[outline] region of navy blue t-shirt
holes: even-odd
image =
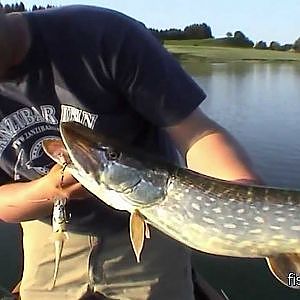
[[[185,72],[178,63],[140,22],[118,12],[98,7],[82,6],[70,6],[60,8],[24,13],[28,22],[32,40],[30,49],[22,63],[12,68],[7,75],[8,81],[0,85],[0,162],[2,171],[2,183],[12,180],[31,180],[47,173],[52,164],[41,148],[42,140],[47,137],[59,135],[58,130],[59,122],[74,120],[97,131],[104,133],[155,153],[170,161],[176,162],[176,154],[174,146],[162,128],[175,124],[190,114],[205,98],[204,92]],[[91,198],[90,204],[77,202],[69,205],[74,219],[78,213],[78,218],[85,220],[82,216],[96,211],[110,217],[98,218],[96,223],[108,221],[110,226],[115,225],[109,221],[112,213],[96,200]]]

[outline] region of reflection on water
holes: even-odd
[[[296,63],[239,62],[223,63],[207,63],[196,59],[189,58],[182,61],[185,69],[204,90],[209,97],[200,106],[206,113],[232,133],[247,151],[256,170],[267,184],[284,187],[300,188],[300,64]],[[216,287],[224,290],[230,299],[271,299],[275,300],[288,299],[300,299],[300,292],[286,288],[276,281],[268,270],[263,259],[244,259],[195,254],[194,259],[198,270]]]

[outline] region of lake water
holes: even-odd
[[[277,186],[300,188],[300,87],[300,64],[294,63],[241,62],[229,63],[208,63],[190,58],[182,60],[183,66],[203,88],[209,97],[201,106],[206,113],[230,131],[247,151],[256,170],[266,183]],[[243,259],[220,257],[202,254],[194,254],[194,260],[200,273],[219,290],[223,289],[231,300],[241,299],[248,300],[256,299],[260,300],[269,299],[300,299],[300,292],[296,292],[284,287],[273,278],[262,259]],[[16,231],[14,226],[8,225],[0,225],[1,242],[0,253],[0,286],[10,286],[15,278],[14,267],[17,249],[17,243],[15,237]],[[11,248],[6,248],[8,243]]]
[[[227,129],[239,142],[246,150],[257,172],[267,184],[282,187],[300,188],[300,63],[239,62],[223,63],[208,63],[190,57],[185,59],[181,58],[184,67],[193,78],[204,90],[209,97],[201,104],[201,108],[211,117]],[[274,280],[267,268],[263,259],[237,259],[195,254],[195,260],[198,268],[207,279],[218,289],[223,289],[230,299],[300,299],[300,293],[286,288]]]

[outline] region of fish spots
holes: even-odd
[[[262,209],[264,211],[269,211],[270,209],[270,207],[268,206],[263,206]]]
[[[281,230],[281,227],[280,226],[276,226],[272,225],[271,224],[270,229],[275,230]]]
[[[248,197],[249,196],[252,196],[253,194],[253,189],[251,188],[249,188],[247,192]]]
[[[206,217],[201,218],[203,219],[203,221],[209,224],[215,224],[215,221],[213,219]]]
[[[194,203],[194,201],[191,205],[193,209],[200,211],[200,205],[198,203]]]
[[[215,208],[211,209],[216,213],[218,214],[223,212],[222,211],[220,207]]]
[[[285,239],[284,235],[275,235],[274,234],[273,239],[278,240],[284,240]]]
[[[255,229],[249,230],[250,235],[251,234],[258,234],[262,233],[262,230],[258,228],[259,229]]]
[[[279,222],[285,222],[286,220],[286,218],[282,217],[278,217],[275,219]]]
[[[190,191],[189,187],[188,189],[187,187],[184,191],[185,193],[189,193]]]
[[[300,231],[300,226],[291,226],[291,230],[296,231]]]
[[[257,216],[253,219],[257,222],[260,223],[264,223],[264,219],[262,217],[258,216]]]
[[[223,228],[234,229],[236,228],[236,225],[232,223],[225,223],[223,226],[225,227]]]
[[[226,234],[224,237],[226,238],[224,239],[235,240],[237,239],[237,236],[232,234]]]
[[[211,203],[207,202],[205,202],[204,205],[208,207],[211,206]]]
[[[193,219],[194,218],[194,214],[189,211],[186,211],[186,213],[188,217],[188,218]]]
[[[252,201],[252,197],[248,197],[246,200],[246,203],[250,204]]]
[[[196,199],[200,201],[204,198],[201,196],[197,196]]]
[[[245,211],[245,209],[241,208],[242,209],[238,209],[237,212],[239,214],[243,214]]]

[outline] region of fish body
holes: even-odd
[[[125,210],[132,214],[138,211],[144,218],[145,222],[155,227],[173,238],[194,249],[212,254],[242,257],[266,257],[270,268],[274,275],[282,282],[287,284],[287,277],[289,272],[300,274],[300,191],[250,185],[236,184],[202,175],[187,169],[177,167],[156,159],[129,146],[95,133],[91,130],[77,123],[62,123],[61,128],[62,139],[72,163],[68,167],[73,176],[89,190],[107,204],[116,209]]]
[[[51,287],[48,289],[52,290],[55,286],[57,278],[59,267],[61,257],[64,244],[65,241],[68,237],[66,230],[66,226],[67,220],[65,208],[66,200],[67,199],[58,197],[54,199],[54,203],[52,219],[52,239],[54,243],[55,251],[55,265],[54,270],[53,281]]]

